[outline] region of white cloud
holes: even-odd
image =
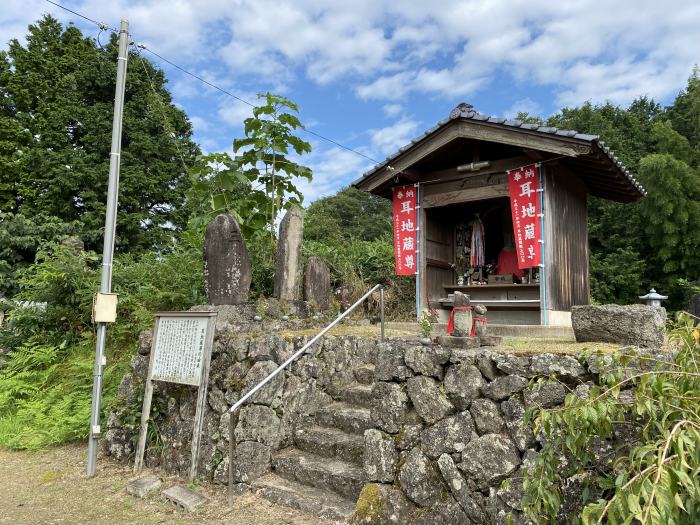
[[[232,127],[239,128],[243,126],[243,120],[252,116],[252,109],[249,105],[229,97],[222,97],[220,100],[219,108],[217,113],[219,118],[228,125]]]
[[[627,102],[642,91],[663,98],[677,91],[697,59],[697,29],[700,25],[700,5],[694,0],[677,0],[672,7],[656,0],[580,0],[576,2],[551,2],[547,0],[435,0],[428,9],[422,1],[359,0],[343,3],[302,0],[287,1],[271,0],[116,0],[106,3],[102,0],[65,1],[67,6],[115,26],[121,17],[129,18],[134,38],[184,65],[201,67],[218,56],[236,85],[246,81],[284,87],[300,77],[324,85],[338,82],[351,87],[361,99],[402,100],[414,93],[451,98],[471,96],[487,88],[497,79],[543,85],[559,93],[558,101],[575,104],[588,99]],[[6,0],[0,13],[0,43],[17,36],[43,12],[53,12],[64,21],[76,18],[38,0]]]
[[[529,98],[523,98],[513,103],[510,108],[506,109],[501,116],[508,118],[515,118],[519,112],[526,113],[531,116],[540,116],[542,112],[542,107],[536,102]]]
[[[315,149],[312,157],[308,159],[301,159],[302,163],[309,166],[313,172],[313,181],[300,181],[298,186],[304,195],[304,205],[307,206],[316,199],[333,194],[339,189],[346,186],[359,177],[361,173],[369,169],[371,163],[354,153],[337,147],[326,149]]]
[[[400,104],[393,103],[391,104],[387,104],[382,107],[384,113],[386,117],[392,118],[398,116],[403,110],[403,106]]]
[[[385,155],[391,154],[409,142],[417,132],[420,123],[410,119],[403,119],[392,125],[377,129],[372,129],[369,131],[372,144],[378,150]]]

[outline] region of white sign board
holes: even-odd
[[[153,390],[152,380],[198,386],[198,392],[193,429],[191,452],[190,481],[194,481],[196,476],[200,442],[204,413],[206,409],[206,396],[216,317],[217,312],[158,312],[156,316],[148,375],[145,388],[139,438],[134,469],[137,474],[142,470]]]
[[[163,316],[159,320],[157,333],[154,342],[154,360],[151,380],[157,380],[199,386],[201,381],[202,369],[209,318],[205,317],[167,317]]]

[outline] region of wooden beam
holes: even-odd
[[[389,163],[395,170],[390,170],[385,166],[374,173],[360,184],[360,189],[371,192],[385,184],[395,173],[407,170],[426,157],[450,142],[457,139],[462,138],[505,144],[533,150],[574,157],[590,153],[591,149],[589,144],[585,141],[556,135],[548,135],[540,132],[479,121],[461,119],[457,119],[447,123],[432,134],[418,140],[409,148]]]
[[[436,193],[431,195],[425,194],[423,198],[422,207],[426,209],[451,205],[455,204],[495,198],[509,197],[509,185],[505,183],[460,190]],[[426,191],[430,186],[425,186]]]
[[[425,172],[422,176],[423,181],[430,181],[438,179],[446,182],[451,180],[462,179],[495,173],[499,173],[526,165],[532,161],[527,155],[520,156],[490,161],[490,166],[476,172],[462,171],[464,172],[457,171],[457,167],[441,170],[429,172]]]

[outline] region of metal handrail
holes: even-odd
[[[384,340],[385,334],[385,330],[384,323],[385,319],[384,302],[384,286],[377,284],[351,306],[343,312],[320,332],[265,378],[228,409],[230,415],[229,428],[229,498],[233,500],[233,452],[235,439],[234,432],[237,416],[236,410],[242,405],[260,389],[300,356],[320,338],[341,321],[375,292],[380,290],[380,307],[381,339]]]

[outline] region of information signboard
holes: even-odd
[[[192,456],[190,472],[190,482],[196,478],[200,442],[206,401],[210,361],[217,313],[208,311],[202,312],[191,312],[160,312],[156,315],[148,374],[145,389],[138,446],[137,446],[134,470],[138,474],[142,469],[153,390],[152,380],[198,386],[198,395],[195,413],[191,452]]]
[[[159,320],[157,337],[154,338],[153,358],[154,364],[151,379],[156,380],[199,386],[201,381],[201,372],[205,350],[206,335],[210,317],[194,316],[180,316],[176,317],[162,316]]]

